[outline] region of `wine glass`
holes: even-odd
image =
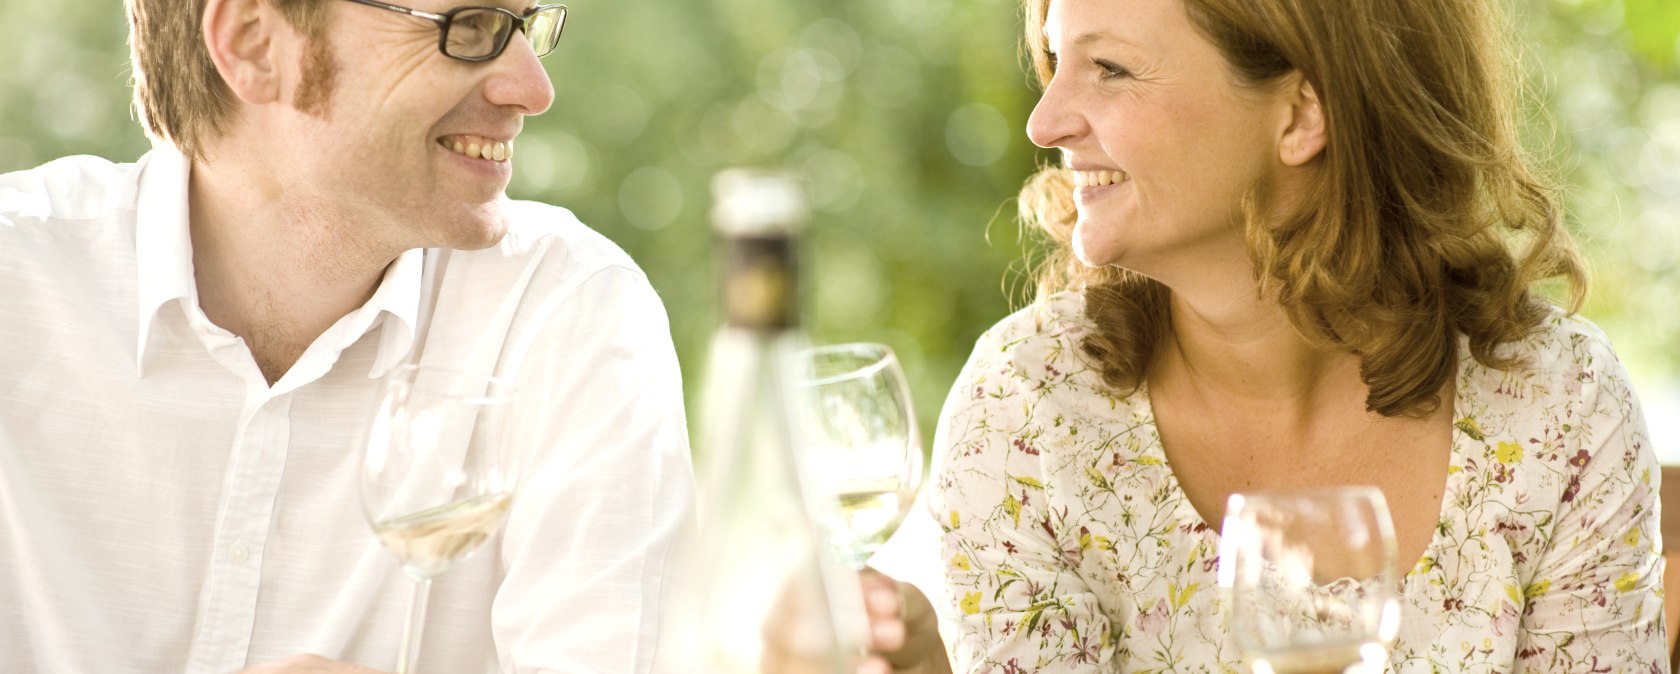
[[[883,344],[855,343],[815,348],[802,353],[798,367],[805,401],[801,423],[807,444],[805,456],[819,520],[844,563],[859,570],[897,528],[913,501],[922,479],[924,456],[906,379],[893,351]]]
[[[416,581],[396,670],[397,674],[410,674],[418,654],[431,579],[470,555],[499,528],[509,508],[514,489],[513,461],[507,454],[502,427],[513,397],[511,383],[496,377],[468,374],[452,369],[406,365],[387,377],[366,438],[360,479],[362,508],[379,541],[401,561],[403,570]]]
[[[1235,644],[1257,674],[1382,673],[1400,620],[1396,571],[1396,546],[1390,517],[1383,494],[1374,487],[1333,487],[1284,492],[1241,493],[1230,496],[1220,542],[1218,582],[1231,601],[1230,631]]]

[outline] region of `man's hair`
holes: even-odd
[[[135,105],[145,129],[155,138],[171,142],[190,158],[205,159],[205,145],[222,134],[233,106],[233,95],[209,56],[202,29],[205,0],[125,0],[129,24]],[[294,27],[314,41],[319,41],[324,33],[327,0],[262,0],[273,4]]]
[[[1359,355],[1369,410],[1388,416],[1427,414],[1440,406],[1439,393],[1456,369],[1460,335],[1478,362],[1506,370],[1519,362],[1495,347],[1523,338],[1541,323],[1551,308],[1529,288],[1538,280],[1561,276],[1570,284],[1572,312],[1585,296],[1585,271],[1562,221],[1553,189],[1530,166],[1516,136],[1514,59],[1506,50],[1506,29],[1495,3],[1484,0],[1396,0],[1382,3],[1329,0],[1183,0],[1192,25],[1220,50],[1232,75],[1245,86],[1266,88],[1297,71],[1317,92],[1326,122],[1327,138],[1318,175],[1302,210],[1283,220],[1264,218],[1259,188],[1244,199],[1244,233],[1261,292],[1280,301],[1298,332],[1311,343]],[[1122,392],[1136,391],[1157,344],[1170,328],[1169,290],[1156,281],[1120,268],[1086,268],[1070,255],[1075,212],[1067,170],[1048,166],[1026,181],[1019,203],[1023,223],[1043,229],[1056,244],[1038,273],[1040,298],[1064,289],[1082,290],[1094,328],[1082,345],[1108,386]],[[1043,31],[1049,0],[1025,0],[1026,45],[1041,85],[1052,77]]]

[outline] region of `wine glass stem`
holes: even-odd
[[[405,622],[402,644],[396,674],[413,674],[419,651],[431,582],[430,578],[416,578],[410,604],[409,614]]]

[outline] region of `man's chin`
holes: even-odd
[[[462,250],[476,250],[488,248],[499,244],[507,233],[507,224],[504,219],[492,222],[484,223],[479,227],[472,229],[462,229],[460,238],[453,243],[450,247]]]
[[[479,250],[497,245],[507,233],[509,221],[501,200],[467,209],[459,215],[436,224],[441,246],[461,250]]]

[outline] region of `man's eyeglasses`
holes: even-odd
[[[567,6],[560,4],[539,5],[519,14],[504,8],[476,6],[459,7],[440,14],[428,12],[372,0],[349,0],[357,3],[406,14],[437,23],[440,32],[439,49],[447,57],[470,62],[482,62],[495,59],[503,53],[515,29],[524,32],[538,57],[546,56],[554,50],[561,35],[567,13]]]

